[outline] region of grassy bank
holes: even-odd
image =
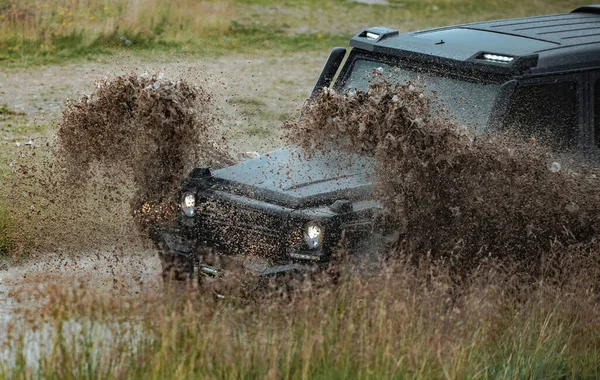
[[[9,232],[12,226],[12,223],[9,212],[0,205],[0,257],[4,256],[12,250],[13,246],[13,242]]]
[[[513,276],[509,267],[489,266],[459,286],[438,267],[416,269],[401,265],[377,276],[362,279],[347,274],[336,287],[327,281],[309,283],[301,290],[279,296],[241,303],[235,300],[216,302],[209,297],[198,297],[196,292],[167,291],[162,295],[105,294],[86,283],[62,284],[39,289],[37,295],[44,305],[42,315],[37,314],[13,329],[12,364],[5,363],[1,370],[5,378],[274,378],[298,379],[373,378],[594,378],[600,375],[600,309],[597,302],[597,293],[589,282],[599,273],[597,263],[568,279],[550,276],[541,281],[529,281]],[[41,343],[39,353],[31,351],[31,345]]]
[[[277,2],[269,0],[252,1],[234,0],[192,1],[145,0],[141,1],[121,0],[108,2],[103,0],[63,0],[52,2],[36,0],[0,0],[0,65],[21,65],[58,63],[75,59],[92,59],[100,54],[108,54],[118,51],[165,51],[176,54],[221,55],[231,53],[251,53],[269,51],[273,54],[302,50],[325,50],[335,45],[345,45],[349,37],[362,27],[370,25],[386,25],[405,30],[456,23],[526,15],[569,11],[578,5],[576,1],[522,2],[512,0],[487,2],[470,0],[452,1],[402,1],[390,0],[388,5],[367,5],[345,0],[314,1],[310,0]]]

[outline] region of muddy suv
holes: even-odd
[[[515,129],[526,138],[546,143],[557,151],[575,151],[586,156],[595,155],[600,141],[600,6],[586,6],[565,14],[468,24],[408,33],[381,27],[364,29],[350,40],[351,49],[333,48],[311,96],[326,87],[339,91],[366,91],[375,76],[398,82],[419,82],[433,95],[434,106],[444,110],[444,115],[478,133],[492,130]],[[358,245],[371,248],[374,242],[385,244],[385,223],[380,223],[380,205],[372,196],[374,162],[368,157],[333,151],[309,156],[296,147],[285,147],[271,153],[222,169],[196,168],[182,184],[177,229],[162,232],[157,238],[165,276],[188,278],[196,273],[216,277],[230,266],[237,266],[257,275],[267,275],[316,268],[332,260],[335,248],[342,244],[351,250]]]

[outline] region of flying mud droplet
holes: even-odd
[[[552,162],[550,166],[550,171],[553,173],[558,173],[561,169],[561,165],[560,163],[555,161],[556,162]]]

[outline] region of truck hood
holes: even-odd
[[[296,147],[285,147],[253,159],[249,160],[236,165],[214,171],[212,177],[229,190],[233,190],[256,199],[264,200],[291,207],[315,206],[330,203],[338,199],[346,199],[350,200],[368,197],[371,193],[374,177],[375,162],[373,158],[339,151],[316,152],[309,155],[301,149]]]

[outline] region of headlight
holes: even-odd
[[[189,216],[190,217],[194,216],[195,198],[194,194],[188,194],[190,193],[186,194],[182,197],[181,206],[181,208],[185,215]]]
[[[317,249],[321,247],[323,243],[323,229],[319,223],[313,222],[309,222],[305,227],[304,234],[304,238],[307,245],[309,249]]]

